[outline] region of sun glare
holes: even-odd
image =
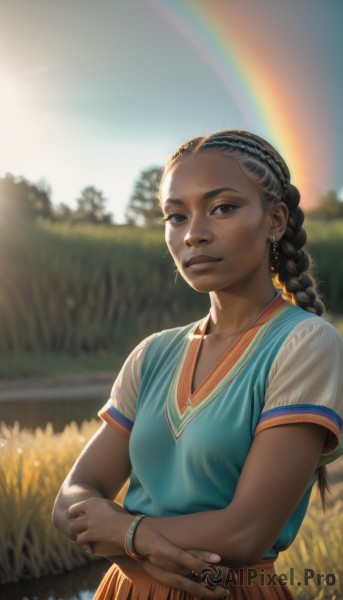
[[[0,156],[2,165],[11,164],[18,154],[23,150],[30,126],[30,115],[25,100],[25,94],[23,89],[14,81],[0,75],[0,137],[1,141],[0,150]]]
[[[4,78],[0,78],[0,100],[2,104],[4,104],[5,107],[11,103],[15,98],[16,94],[15,93],[15,87],[11,81]]]
[[[15,85],[10,80],[0,76],[0,128],[2,144],[1,145],[4,151],[8,149],[8,144],[13,137],[15,137],[15,133],[18,108],[18,94]]]

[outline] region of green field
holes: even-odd
[[[147,230],[142,228],[85,226],[76,227],[46,224],[32,226],[23,226],[11,231],[2,231],[0,238],[0,378],[36,375],[42,376],[64,371],[103,370],[116,368],[134,345],[145,336],[154,331],[187,323],[200,318],[207,310],[209,305],[208,296],[194,292],[178,277],[175,282],[175,269],[164,242],[162,228]],[[343,311],[343,262],[340,258],[343,250],[343,221],[330,222],[310,222],[307,227],[309,234],[308,248],[314,259],[314,271],[329,311],[329,317],[341,323],[339,316]]]
[[[17,426],[11,428],[1,425],[0,430],[0,444],[3,459],[0,463],[0,585],[63,572],[89,562],[89,557],[51,525],[51,511],[57,492],[64,478],[85,444],[98,427],[98,423],[94,420],[77,427],[74,422],[67,426],[63,432],[56,434],[50,424],[43,430],[28,431]],[[324,516],[315,488],[313,491],[309,509],[296,540],[286,552],[282,552],[276,566],[278,573],[289,574],[292,568],[297,579],[303,575],[305,566],[310,567],[317,573],[334,573],[336,580],[335,587],[326,586],[324,580],[319,587],[313,579],[308,586],[297,588],[294,583],[292,590],[298,600],[331,599],[343,598],[343,535],[342,490],[342,457],[332,474],[332,499]],[[117,499],[120,503],[124,497],[121,492]]]

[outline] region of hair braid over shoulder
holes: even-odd
[[[281,289],[286,299],[306,310],[315,314],[320,315],[324,312],[324,306],[317,294],[313,278],[306,271],[311,267],[311,259],[307,253],[303,248],[307,240],[306,232],[302,226],[304,221],[304,214],[299,205],[300,197],[299,191],[296,187],[289,183],[287,197],[285,200],[289,209],[289,214],[286,231],[280,241],[279,260],[277,265],[273,268],[275,285]]]

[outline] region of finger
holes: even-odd
[[[176,571],[175,567],[178,567],[177,572],[183,575],[185,571],[188,572],[194,571],[199,574],[201,573],[202,569],[208,568],[208,561],[197,557],[186,551],[168,542],[168,548],[166,548],[166,561],[171,567],[167,570]]]
[[[94,539],[94,533],[93,533],[88,530],[81,532],[76,536],[75,540],[77,544],[81,546],[85,545],[89,545],[90,543],[98,541],[99,540]]]
[[[164,585],[184,591],[204,599],[214,600],[214,598],[229,598],[229,591],[221,586],[217,586],[212,590],[209,589],[204,585],[196,581],[193,581],[187,578],[172,572],[165,571],[152,565],[148,560],[141,561],[143,567],[149,574],[163,583]]]
[[[68,531],[70,538],[74,540],[75,541],[77,536],[82,532],[87,530],[87,527],[83,519],[77,518],[79,519],[75,519],[68,524]]]
[[[198,559],[211,564],[221,562],[222,559],[221,559],[220,555],[216,554],[216,553],[199,550],[193,549],[187,549],[187,552],[191,554]]]
[[[85,511],[86,501],[81,501],[83,502],[76,503],[72,505],[67,509],[66,514],[67,519],[73,519],[79,516],[79,514],[84,513]]]
[[[148,560],[157,567],[169,572],[185,577],[186,575],[194,581],[201,581],[204,574],[208,573],[209,569],[213,578],[213,573],[220,575],[221,571],[216,572],[219,567],[209,561],[202,561],[191,555],[186,552],[188,555],[186,561],[183,557],[176,560],[175,555],[172,557],[165,557],[160,555],[157,557],[153,557]],[[219,585],[220,581],[216,581],[216,585]],[[212,590],[215,586],[214,584],[211,588]],[[209,556],[212,553],[208,553]]]
[[[80,545],[81,547],[86,553],[91,555],[94,554],[93,546],[92,543],[88,543],[90,544],[84,544]]]

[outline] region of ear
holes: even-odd
[[[287,205],[283,202],[279,202],[270,206],[270,222],[269,233],[271,238],[274,236],[277,241],[279,241],[283,235],[286,229],[288,220],[289,211]]]

